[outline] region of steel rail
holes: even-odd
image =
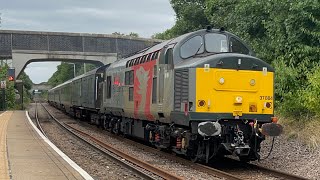
[[[113,136],[112,137],[130,144],[134,146],[139,146],[139,148],[143,149],[151,153],[157,154],[165,157],[168,159],[175,160],[173,161],[179,162],[179,163],[197,170],[211,175],[230,180],[243,180],[243,179],[232,174],[219,170],[215,168],[204,165],[198,163],[194,163],[190,161],[180,157],[174,156],[165,152],[159,150],[152,147],[141,144],[134,141],[126,138],[122,138],[111,133],[107,132],[109,136]]]
[[[130,144],[135,146],[139,146],[140,148],[152,153],[160,154],[160,155],[165,157],[169,159],[173,159],[173,157],[175,161],[187,166],[189,166],[195,169],[208,174],[231,180],[241,180],[243,179],[234,175],[215,168],[205,165],[197,163],[192,163],[192,162],[180,157],[174,156],[165,152],[160,151],[152,147],[141,144],[134,141],[126,138],[122,138],[111,133],[107,131],[103,131],[108,133],[108,135],[119,140],[124,141]],[[267,174],[277,177],[292,180],[307,180],[307,178],[281,171],[261,166],[248,163],[244,163],[237,160],[232,159],[228,158],[228,160],[231,160],[246,166],[253,169],[254,168],[263,171]],[[70,125],[65,124],[68,126]]]
[[[36,102],[35,112],[35,116],[36,122],[38,128],[44,136],[48,138],[41,125],[39,120],[38,113],[38,108],[37,104],[39,103]]]
[[[258,165],[250,164],[246,164],[252,168],[256,168],[262,170],[260,171],[264,171],[273,175],[280,178],[284,178],[290,180],[307,180],[309,179],[296,175],[281,171],[274,169],[269,168]]]
[[[41,104],[48,113],[58,124],[69,132],[76,136],[80,139],[91,145],[96,148],[105,153],[107,152],[103,151],[82,137],[85,137],[99,146],[121,158],[126,160],[133,164],[150,172],[164,179],[181,180],[185,178],[178,176],[165,171],[150,164],[135,158],[116,149],[109,145],[104,143],[88,134],[69,125],[65,123],[61,123],[58,119],[53,116],[43,104]],[[145,173],[131,166],[130,168],[141,173],[149,179],[154,179]],[[115,159],[122,163],[126,163],[122,160],[119,160],[119,159],[112,156]],[[128,163],[124,165],[128,166]]]

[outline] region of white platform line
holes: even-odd
[[[4,111],[4,112],[0,114],[0,117],[5,113],[8,111]]]
[[[79,172],[84,179],[89,180],[94,180],[90,175],[79,166],[73,161],[65,154],[59,149],[47,138],[46,138],[34,124],[31,120],[31,119],[28,114],[28,111],[26,111],[26,115],[29,121],[29,122],[36,131],[45,142],[52,148],[71,166],[78,172]]]

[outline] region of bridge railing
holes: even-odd
[[[54,51],[61,51],[84,52],[113,53],[117,53],[121,55],[121,56],[125,56],[129,54],[140,50],[152,45],[162,42],[159,40],[148,39],[142,38],[135,38],[123,36],[112,35],[94,34],[72,33],[39,32],[29,31],[22,31],[0,30],[0,57],[5,58],[7,57],[10,58],[13,50],[31,50]]]

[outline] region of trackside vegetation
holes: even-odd
[[[2,65],[4,66],[0,66],[0,80],[5,80],[6,82],[6,87],[5,91],[6,97],[6,109],[22,109],[21,104],[17,103],[15,98],[16,94],[15,90],[14,83],[13,81],[8,81],[7,73],[9,66],[6,64]],[[23,95],[24,107],[26,107],[26,105],[30,103],[31,94],[28,92],[32,87],[32,82],[29,77],[28,75],[23,72],[22,72],[20,76],[19,75],[19,80],[22,80],[24,84],[24,90]],[[3,101],[2,98],[1,101]]]
[[[222,27],[244,39],[256,52],[256,56],[273,65],[276,71],[275,83],[276,111],[277,115],[281,117],[281,122],[289,126],[292,131],[287,132],[299,137],[300,136],[306,139],[311,139],[317,135],[313,133],[312,128],[315,124],[320,124],[320,2],[317,0],[279,0],[275,1],[239,0],[171,0],[170,2],[176,14],[176,22],[174,26],[164,32],[156,34],[152,37],[162,39],[169,39],[185,33],[204,28],[208,25],[212,25],[216,28]],[[313,145],[319,144],[312,140]],[[301,130],[299,133],[295,130]]]

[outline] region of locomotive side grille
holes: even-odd
[[[177,111],[181,111],[181,103],[186,103],[188,102],[189,90],[189,73],[188,69],[183,69],[181,70],[177,70],[175,71],[174,88],[174,110]]]

